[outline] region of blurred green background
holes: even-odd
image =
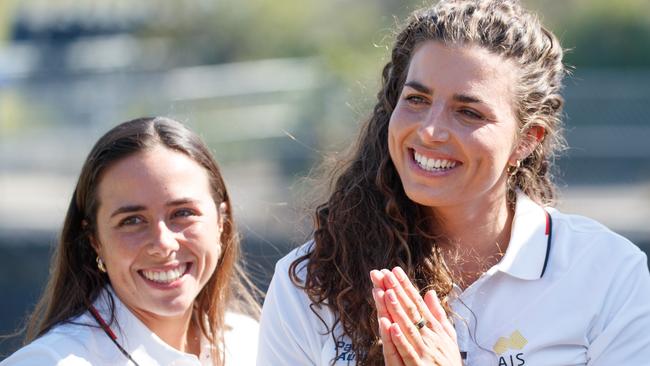
[[[0,266],[0,334],[8,334],[19,326],[42,290],[48,271],[48,259],[83,159],[99,136],[117,123],[143,115],[167,115],[187,123],[204,137],[220,162],[233,197],[251,273],[263,289],[267,285],[274,261],[286,251],[308,238],[310,231],[309,207],[314,198],[311,185],[300,179],[326,155],[344,149],[353,139],[359,122],[369,113],[396,26],[411,11],[422,6],[422,1],[376,0],[204,0],[182,1],[154,0],[4,0],[0,2]],[[565,60],[576,69],[566,82],[566,125],[570,149],[558,160],[562,210],[589,215],[632,239],[647,251],[650,244],[650,77],[650,0],[578,0],[556,1],[530,0],[523,3],[540,14],[542,21],[558,35],[568,52]],[[6,355],[18,345],[16,337],[0,342],[0,354]]]

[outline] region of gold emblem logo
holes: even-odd
[[[506,352],[508,349],[521,350],[528,342],[518,330],[515,330],[508,338],[504,337],[500,337],[497,341],[493,347],[494,352],[500,355]]]

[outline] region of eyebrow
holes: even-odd
[[[476,96],[464,94],[454,94],[453,97],[454,100],[464,103],[478,103],[485,104],[485,102]],[[421,93],[432,95],[432,89],[417,81],[412,80],[405,83],[404,85],[412,88]]]
[[[463,103],[477,103],[484,104],[486,103],[479,98],[475,96],[462,94],[453,94],[453,99]]]
[[[419,92],[423,93],[424,94],[432,94],[432,90],[426,86],[419,82],[412,80],[414,81],[409,81],[404,84],[404,85],[412,88]]]
[[[110,216],[111,218],[115,216],[120,214],[141,211],[146,209],[146,207],[142,205],[126,205],[128,206],[124,206],[120,207],[114,211],[113,212]]]
[[[166,206],[176,206],[186,204],[194,204],[200,202],[199,200],[193,198],[187,197],[177,199],[173,200],[166,203]]]
[[[146,206],[142,205],[127,205],[117,208],[110,216],[111,218],[115,216],[120,214],[136,212],[146,210]],[[165,206],[169,207],[181,205],[190,203],[194,204],[200,201],[189,197],[184,197],[167,202]]]

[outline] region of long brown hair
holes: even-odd
[[[97,189],[104,171],[118,161],[141,151],[161,145],[186,155],[205,168],[209,176],[212,195],[217,207],[223,201],[227,205],[221,237],[221,254],[216,270],[195,300],[195,311],[199,319],[207,318],[207,322],[197,322],[202,332],[215,347],[216,365],[222,365],[224,358],[223,346],[224,318],[226,310],[237,310],[256,317],[260,310],[254,295],[256,289],[243,270],[240,263],[240,242],[232,214],[232,205],[218,166],[208,149],[198,136],[179,122],[162,117],[133,119],[116,126],[99,139],[89,154],[83,166],[66,215],[62,231],[52,261],[51,274],[44,292],[29,320],[26,333],[25,344],[49,331],[52,327],[65,322],[85,312],[109,282],[108,275],[99,271],[96,262],[96,253],[91,244],[90,237],[96,234],[96,220],[99,203]]]
[[[555,36],[540,25],[535,16],[525,11],[516,0],[443,0],[435,6],[414,12],[396,38],[389,62],[383,67],[381,86],[372,114],[362,127],[358,139],[348,154],[329,169],[330,177],[328,198],[315,209],[314,244],[309,252],[295,260],[289,270],[292,281],[306,292],[314,306],[328,308],[336,314],[336,322],[328,330],[334,338],[334,328],[339,324],[351,342],[360,365],[383,365],[375,310],[371,294],[370,269],[401,266],[419,289],[435,289],[447,311],[449,307],[446,301],[453,282],[437,244],[437,227],[428,210],[407,198],[388,151],[388,124],[404,84],[413,50],[424,41],[433,40],[450,45],[475,44],[515,62],[519,69],[519,79],[515,89],[516,112],[521,132],[534,125],[544,127],[545,137],[533,153],[521,162],[521,166],[508,182],[508,198],[513,201],[515,189],[520,189],[538,203],[551,204],[556,196],[550,169],[556,151],[562,146],[561,109],[563,102],[560,92],[565,69],[562,63],[563,52]],[[304,267],[305,275],[300,274]]]

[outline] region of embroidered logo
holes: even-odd
[[[528,342],[518,330],[516,330],[511,334],[509,338],[501,337],[499,338],[493,347],[494,352],[500,355],[504,353],[510,349],[517,350],[521,350]]]
[[[500,337],[493,346],[493,351],[500,356],[498,366],[520,366],[525,365],[524,352],[519,352],[515,354],[511,353],[507,355],[504,355],[507,351],[512,350],[521,351],[528,342],[526,338],[516,329],[509,337]]]

